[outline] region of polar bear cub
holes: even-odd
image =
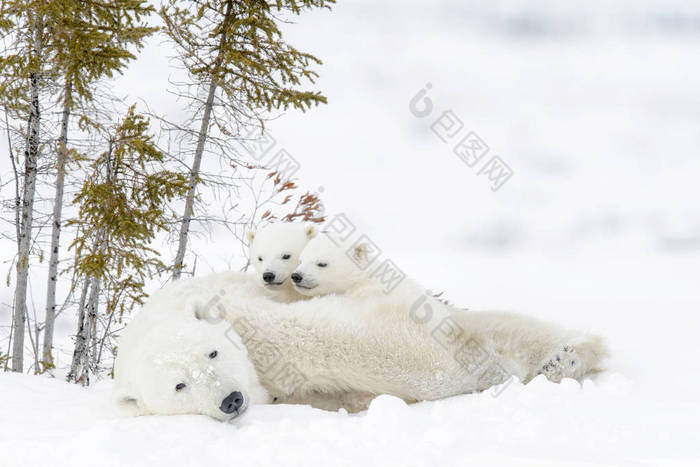
[[[377,278],[373,276],[374,267],[369,267],[368,246],[362,243],[348,247],[337,243],[326,234],[322,234],[315,237],[308,243],[301,253],[298,266],[291,276],[292,283],[298,293],[308,296],[319,296],[333,294],[343,294],[349,297],[360,298],[386,294],[385,285]],[[409,278],[403,277],[391,290],[391,295],[395,297],[409,297],[413,302],[425,292],[421,286]]]
[[[153,292],[147,303],[163,300],[170,303],[173,308],[183,309],[191,306],[190,301],[201,302],[203,296],[213,300],[223,290],[235,290],[240,297],[263,297],[277,302],[288,303],[303,299],[304,295],[298,293],[288,278],[298,265],[299,257],[306,244],[316,235],[317,229],[313,224],[291,223],[273,223],[248,233],[249,248],[249,258],[255,269],[255,274],[242,274],[236,271],[221,272],[172,282]],[[173,301],[172,297],[180,297],[179,301]]]
[[[292,298],[299,298],[295,291],[291,281],[290,276],[299,264],[299,256],[310,240],[316,236],[317,230],[313,224],[293,223],[274,223],[266,226],[257,231],[248,232],[249,252],[250,264],[252,264],[259,279],[259,283],[267,290],[281,296],[288,296],[290,302]]]

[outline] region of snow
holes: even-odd
[[[532,256],[498,261],[488,258],[481,263],[483,274],[474,302],[498,302],[500,308],[519,308],[537,316],[600,333],[608,337],[613,353],[609,371],[579,384],[569,379],[558,385],[539,378],[524,386],[515,380],[486,392],[408,406],[392,396],[382,396],[373,401],[368,412],[353,415],[320,411],[306,406],[263,405],[251,407],[243,418],[227,425],[202,416],[130,417],[110,405],[110,380],[85,390],[58,380],[11,374],[0,374],[0,400],[6,401],[0,414],[2,465],[44,465],[49,458],[54,465],[93,465],[84,459],[98,459],[98,465],[300,465],[378,466],[475,465],[544,466],[640,465],[695,466],[700,459],[700,402],[697,397],[700,369],[695,340],[700,325],[698,296],[691,294],[693,277],[680,277],[676,271],[688,271],[695,264],[684,258],[655,258],[654,274],[639,273],[639,264],[651,264],[652,259],[603,262],[600,257],[543,263]],[[457,279],[448,290],[460,291]]]
[[[391,396],[381,396],[373,401],[368,411],[357,415],[326,412],[305,406],[266,405],[252,407],[244,417],[228,425],[203,416],[130,417],[117,413],[108,401],[110,382],[87,390],[57,381],[12,374],[0,375],[0,398],[15,401],[3,410],[2,425],[12,422],[16,430],[11,437],[1,436],[0,445],[4,465],[44,465],[50,458],[53,465],[103,465],[317,465],[417,466],[422,465],[565,465],[697,465],[698,406],[674,398],[652,400],[628,378],[614,371],[581,385],[570,379],[557,386],[539,377],[526,386],[513,381],[496,398],[493,391],[410,406]],[[659,394],[675,394],[674,389]]]
[[[651,0],[637,1],[382,1],[340,1],[333,11],[313,13],[286,27],[291,43],[324,59],[318,86],[329,97],[329,105],[303,114],[292,112],[269,124],[272,136],[300,162],[300,185],[320,191],[330,214],[343,212],[409,275],[456,304],[474,309],[509,309],[605,336],[613,352],[608,371],[581,385],[569,381],[556,385],[540,380],[486,392],[408,406],[388,395],[376,399],[366,414],[327,413],[304,406],[255,406],[235,424],[224,424],[199,416],[133,418],[118,412],[109,402],[111,381],[101,381],[87,390],[44,377],[0,374],[0,465],[201,465],[400,466],[455,465],[562,466],[620,465],[700,466],[700,360],[696,344],[700,321],[700,222],[699,159],[700,2]],[[486,179],[460,161],[429,129],[435,117],[451,108],[469,131],[475,131],[516,173],[499,191],[492,192]],[[168,47],[153,40],[139,62],[114,84],[119,93],[149,98],[150,106],[176,115],[180,106],[160,85],[168,78]],[[225,231],[216,228],[194,240],[203,274],[241,261]],[[69,362],[74,317],[64,315],[57,321],[59,367]],[[422,120],[409,113],[409,100],[429,81],[435,114]],[[41,310],[46,266],[34,267],[32,278],[36,308]],[[0,288],[0,324],[9,323],[12,288]],[[0,173],[6,182],[10,164],[3,158]],[[173,256],[172,244],[164,243],[163,254]],[[4,252],[14,248],[10,241],[0,240]],[[4,185],[3,199],[11,194],[12,185]]]

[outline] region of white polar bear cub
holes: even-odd
[[[313,224],[293,223],[274,223],[248,233],[250,261],[255,270],[255,275],[229,271],[172,282],[151,294],[146,305],[156,302],[174,303],[172,298],[180,297],[182,301],[170,306],[181,307],[184,302],[194,302],[203,307],[210,299],[214,299],[224,290],[234,290],[238,296],[257,298],[263,297],[278,302],[287,303],[302,299],[304,295],[299,294],[292,285],[291,280],[287,280],[298,264],[300,254],[307,244],[318,232]]]
[[[282,301],[291,301],[299,298],[289,278],[292,272],[297,268],[300,254],[310,240],[316,236],[317,230],[313,224],[293,223],[272,223],[257,231],[252,231],[248,233],[250,263],[254,268],[262,286]]]
[[[295,289],[298,293],[308,296],[321,296],[331,294],[342,294],[356,298],[387,293],[387,285],[394,297],[410,296],[410,301],[414,301],[424,293],[424,289],[418,284],[409,278],[403,277],[393,285],[384,283],[378,278],[371,278],[373,269],[368,267],[369,261],[367,247],[364,243],[346,248],[335,243],[327,234],[317,236],[307,244],[300,255],[298,268],[290,275]]]
[[[300,294],[311,296],[341,295],[349,301],[355,302],[370,301],[380,305],[374,309],[386,309],[388,314],[401,310],[415,322],[419,322],[439,332],[445,320],[451,322],[448,332],[457,337],[456,342],[478,343],[478,352],[509,357],[519,355],[519,365],[508,365],[509,371],[526,382],[538,374],[544,374],[548,379],[557,382],[566,377],[578,379],[601,370],[601,362],[607,355],[607,350],[599,337],[563,330],[554,325],[511,313],[460,310],[440,302],[426,292],[424,288],[412,280],[404,277],[401,281],[387,289],[386,284],[379,280],[368,266],[367,247],[362,244],[349,247],[338,244],[325,234],[318,236],[307,244],[301,255],[298,268],[291,276],[294,286]],[[499,336],[498,345],[491,342],[494,336]]]
[[[269,399],[266,391],[260,384],[257,374],[239,337],[224,324],[197,320],[183,314],[141,310],[121,334],[118,356],[115,365],[115,398],[119,405],[133,408],[136,415],[159,414],[163,415],[194,414],[207,415],[225,422],[240,415],[252,404],[266,403]]]

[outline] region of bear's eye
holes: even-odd
[[[318,264],[317,262],[317,266],[322,268],[327,267],[327,263],[323,262],[319,262]]]
[[[283,260],[287,260],[291,258],[291,255],[289,254],[284,254],[282,257]]]
[[[258,257],[258,261],[262,261],[262,257]]]
[[[179,392],[180,391],[186,387],[186,384],[184,383],[180,383],[176,385],[175,390]]]
[[[207,356],[211,359],[213,359],[217,357],[218,353],[218,351],[214,350],[216,351],[213,351]]]

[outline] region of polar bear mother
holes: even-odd
[[[143,309],[128,326],[120,338],[119,352],[115,367],[115,397],[118,404],[139,415],[162,414],[204,414],[219,420],[230,420],[240,415],[252,404],[266,403],[270,398],[260,383],[255,370],[243,345],[234,333],[226,333],[229,327],[221,323],[210,323],[175,314],[153,313]]]
[[[148,343],[151,354],[147,362],[118,364],[116,378],[122,400],[134,400],[142,413],[215,413],[216,403],[227,391],[258,394],[257,400],[266,400],[258,384],[277,402],[306,403],[325,408],[345,407],[353,411],[362,410],[371,398],[380,394],[390,394],[411,402],[437,399],[486,389],[513,374],[526,382],[540,372],[555,380],[567,375],[579,379],[598,370],[606,352],[599,338],[565,330],[553,325],[518,315],[492,312],[467,312],[449,307],[426,295],[412,297],[393,294],[348,297],[336,294],[285,304],[249,294],[252,278],[244,273],[228,273],[224,282],[215,277],[192,280],[202,284],[218,283],[219,287],[203,287],[185,300],[177,294],[178,284],[170,285],[148,302],[134,320],[153,323],[150,331],[158,337],[162,331],[156,323],[172,320],[187,329],[198,321],[209,326],[210,337],[181,333],[181,339],[160,338]],[[148,368],[160,364],[161,354],[168,355],[175,345],[188,351],[179,374],[187,373],[194,364],[193,376],[202,373],[202,365],[216,388],[223,387],[213,399],[202,399],[205,406],[182,404],[171,393],[177,390],[172,364],[161,372],[151,372]],[[230,363],[236,372],[227,374],[200,362],[206,350],[190,352],[188,347],[202,341],[220,341],[223,337],[244,343]],[[155,391],[148,397],[156,379],[166,378],[169,383],[163,387],[163,403]],[[192,376],[198,391],[207,386],[206,380]],[[548,376],[546,365],[554,365],[553,373]],[[188,364],[194,358],[199,363]]]

